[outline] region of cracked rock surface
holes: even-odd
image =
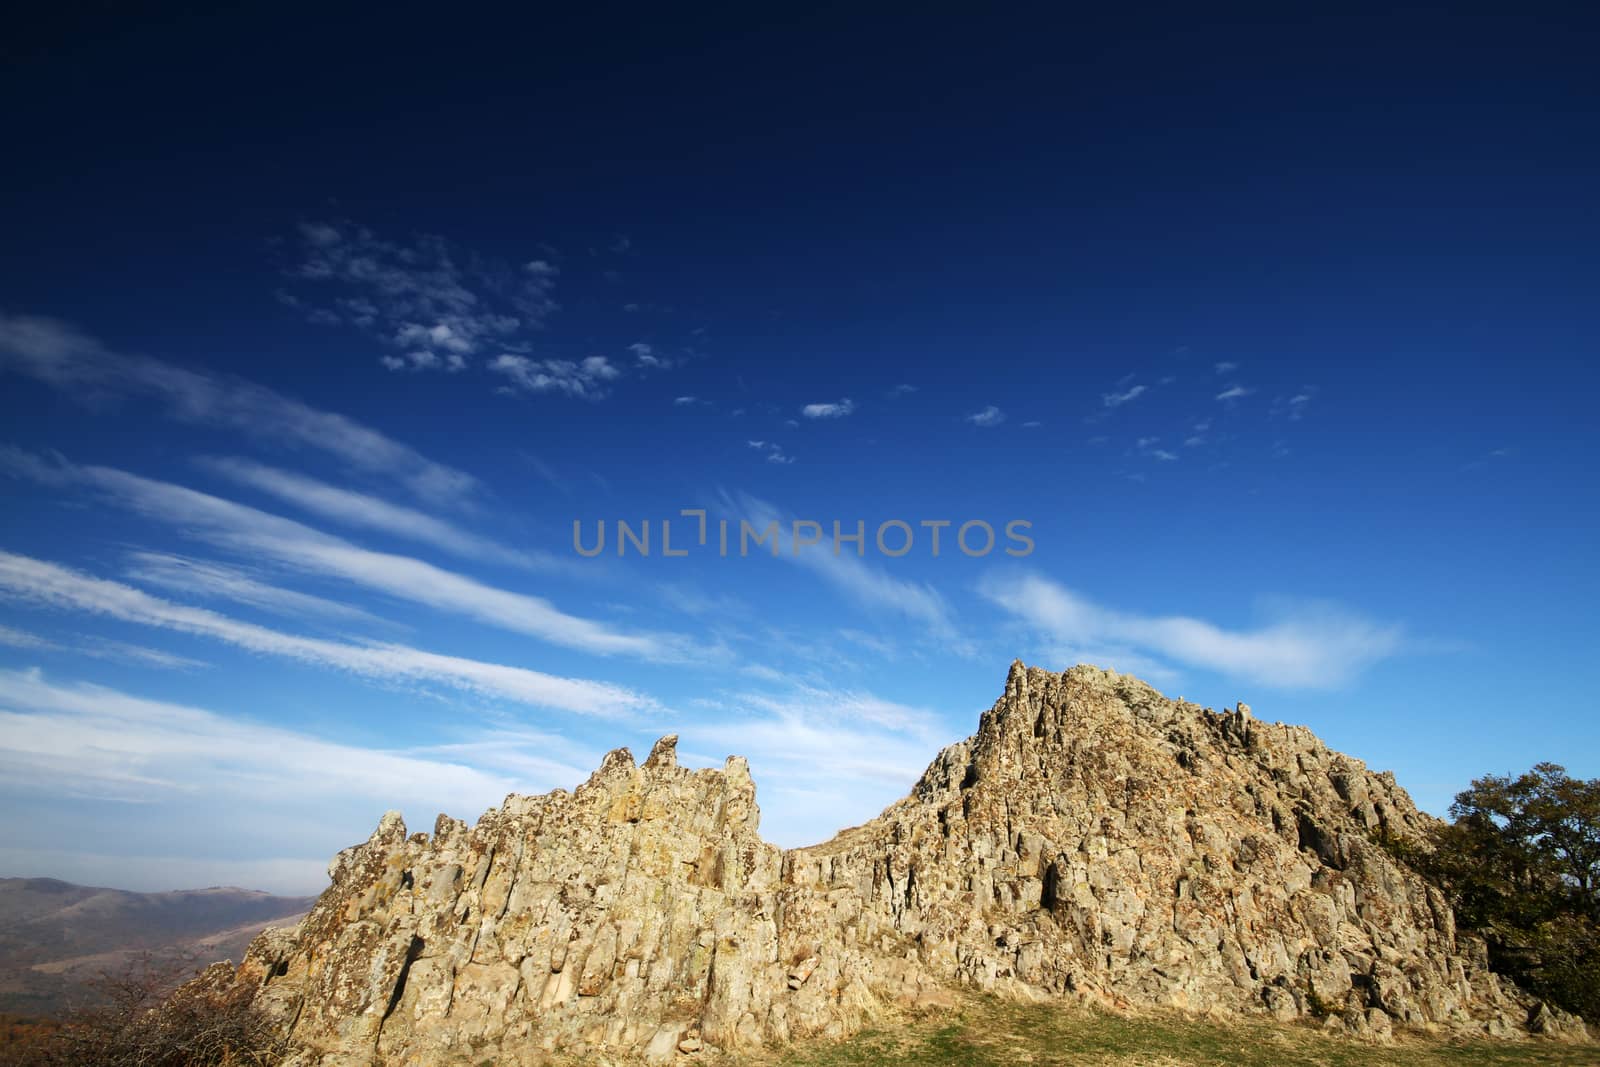
[[[663,738],[641,765],[620,748],[576,791],[511,797],[472,826],[440,815],[432,834],[409,834],[396,813],[330,864],[331,885],[299,927],[264,931],[228,981],[245,984],[290,1033],[297,1067],[367,1064],[536,1064],[556,1052],[590,1060],[687,1062],[728,1049],[813,1036],[846,1036],[894,1005],[942,1006],[960,989],[1104,1004],[1302,1017],[1381,1039],[1397,1026],[1516,1038],[1534,1032],[1583,1038],[1583,1024],[1491,975],[1481,942],[1458,932],[1444,897],[1379,845],[1385,839],[1419,844],[1431,823],[1390,776],[1327,748],[1307,728],[1257,721],[1246,707],[1219,713],[1167,698],[1137,679],[1083,665],[1060,674],[1016,664],[974,737],[941,751],[905,800],[824,844],[784,852],[760,840],[754,784],[744,759],[731,756],[721,769],[686,770],[675,762],[675,737]]]

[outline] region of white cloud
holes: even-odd
[[[239,568],[174,554],[141,551],[131,553],[124,573],[131,581],[201,598],[226,600],[296,619],[315,618],[369,624],[385,624],[385,620],[355,606],[272,585]]]
[[[465,360],[455,353],[442,358],[427,350],[413,350],[398,356],[385,355],[380,357],[379,363],[387,369],[395,371],[420,371],[444,368],[452,373],[466,368]]]
[[[1152,458],[1163,461],[1176,461],[1179,456],[1169,450],[1154,447],[1161,439],[1156,436],[1147,436],[1136,439],[1136,450]]]
[[[700,402],[697,397],[692,395],[683,395],[675,398],[673,402],[674,406],[686,407],[695,405]]]
[[[175,656],[157,649],[82,633],[72,634],[72,643],[67,645],[6,625],[0,625],[0,644],[25,649],[31,653],[58,653],[67,656],[85,656],[147,667],[159,667],[164,670],[186,670],[192,667],[210,667],[210,664],[185,656]]]
[[[1215,373],[1219,375],[1225,375],[1238,368],[1239,364],[1232,362],[1223,361],[1214,364]]]
[[[585,399],[597,400],[605,397],[608,384],[619,378],[622,374],[605,356],[591,356],[580,361],[562,360],[535,360],[525,356],[506,353],[498,356],[488,364],[490,370],[506,377],[516,388],[535,393],[556,392]]]
[[[872,566],[848,548],[842,548],[838,556],[832,552],[831,529],[823,532],[823,542],[795,553],[793,543],[793,519],[782,514],[771,504],[742,494],[737,501],[724,496],[722,509],[729,514],[731,524],[745,519],[758,531],[773,523],[778,525],[779,557],[811,570],[859,604],[872,610],[889,612],[922,624],[944,639],[955,641],[955,629],[947,604],[941,595],[930,585],[897,579]],[[844,533],[854,534],[854,528],[842,523]],[[874,537],[873,531],[868,527],[866,537]],[[947,528],[944,532],[948,543],[950,532]]]
[[[301,475],[238,458],[212,458],[201,461],[208,470],[317,515],[350,525],[424,543],[461,557],[522,568],[551,567],[556,563],[546,555],[514,550],[467,531],[451,523],[412,508],[397,505],[377,497],[339,488]]]
[[[1251,394],[1253,390],[1234,383],[1215,396],[1217,400],[1226,402],[1242,398]]]
[[[849,415],[855,410],[855,404],[851,399],[846,398],[834,403],[816,403],[804,405],[801,412],[804,417],[814,419],[832,419],[841,418]]]
[[[964,416],[965,420],[977,426],[986,428],[1000,425],[1007,419],[1003,411],[994,405],[989,405],[979,411]]]
[[[402,599],[587,652],[670,660],[682,654],[675,641],[661,636],[625,634],[588,619],[566,614],[542,598],[500,589],[411,557],[368,550],[297,522],[187,488],[104,467],[45,464],[17,450],[0,450],[0,465],[43,481],[87,486],[151,520],[175,525],[183,534],[253,558],[263,556],[290,567],[343,580]]]
[[[56,653],[129,663],[166,669],[190,669],[210,666],[202,661],[122,641],[85,635],[76,635],[71,647],[31,633],[0,625],[0,644],[29,651]]]
[[[1103,404],[1106,408],[1117,408],[1136,399],[1147,391],[1147,387],[1142,385],[1133,385],[1124,392],[1103,394],[1102,398]]]
[[[71,651],[95,658],[112,660],[169,670],[180,670],[210,667],[203,661],[127,642],[100,637],[83,637]]]
[[[15,648],[31,650],[50,651],[60,650],[61,646],[53,642],[26,631],[18,630],[11,627],[0,625],[0,644]]]
[[[902,383],[894,386],[886,392],[886,396],[890,399],[896,399],[918,391],[918,387],[914,385]]]
[[[600,682],[556,676],[522,668],[448,656],[395,644],[359,645],[294,635],[230,618],[210,610],[167,601],[116,581],[96,578],[64,566],[0,550],[0,595],[12,601],[86,613],[216,640],[246,650],[339,670],[391,685],[406,682],[441,684],[484,696],[590,715],[619,716],[654,706],[651,701],[630,690]]]
[[[314,321],[344,323],[360,329],[401,353],[381,359],[384,365],[395,370],[462,370],[470,357],[488,348],[521,348],[515,339],[536,329],[557,307],[550,295],[560,269],[543,258],[524,263],[520,269],[494,265],[435,236],[424,235],[407,244],[381,239],[367,229],[348,222],[303,224],[299,229],[301,260],[289,272],[292,278],[315,286],[328,299],[314,305],[291,293],[290,306],[313,307]]]
[[[187,423],[229,427],[279,446],[286,445],[323,452],[358,470],[390,477],[429,503],[461,505],[478,492],[477,480],[464,472],[433,461],[377,431],[344,416],[319,410],[254,383],[196,372],[153,359],[120,355],[66,324],[45,318],[0,315],[0,368],[21,373],[85,399],[148,395],[164,403],[170,416]]]
[[[687,730],[680,748],[686,760],[718,761],[725,751],[745,755],[762,796],[763,836],[785,847],[816,843],[845,827],[864,822],[907,793],[950,733],[933,711],[892,702],[866,692],[823,688],[791,680],[780,672],[754,665],[747,673],[772,683],[777,691],[747,691],[728,694],[723,704],[738,711]],[[714,737],[715,750],[700,740]]]
[[[652,344],[641,342],[636,342],[628,346],[628,351],[634,355],[638,367],[646,369],[670,369],[675,362],[658,354]]]
[[[8,729],[0,732],[10,778],[21,774],[36,788],[58,789],[75,785],[105,795],[137,800],[158,792],[236,791],[254,795],[263,771],[262,753],[272,752],[271,775],[297,792],[323,796],[356,794],[379,799],[422,785],[456,809],[501,799],[516,783],[512,778],[488,775],[471,767],[325,741],[296,731],[220,715],[205,709],[144,699],[92,684],[57,685],[36,671],[0,670],[0,702]],[[583,772],[551,760],[545,767],[565,777]]]
[[[449,728],[437,744],[371,748],[199,707],[147,699],[103,686],[53,680],[36,671],[0,671],[0,778],[9,810],[58,805],[71,798],[94,799],[95,819],[64,844],[59,836],[13,832],[0,854],[0,863],[13,872],[46,873],[83,882],[153,890],[228,884],[292,893],[316,892],[324,886],[327,860],[336,850],[366,836],[384,809],[401,808],[413,827],[428,827],[440,810],[470,821],[509,794],[575,786],[599,757],[552,734],[532,730]],[[147,831],[153,823],[164,827],[160,837]]]
[[[1273,406],[1272,414],[1277,415],[1286,414],[1291,421],[1298,421],[1302,419],[1308,406],[1315,396],[1317,391],[1315,387],[1305,386],[1300,391],[1286,398],[1279,397]]]
[[[756,440],[750,440],[746,442],[750,448],[764,454],[767,462],[780,465],[787,465],[795,462],[795,458],[785,453],[778,443]]]
[[[1126,647],[1138,654],[1271,685],[1289,687],[1328,687],[1343,683],[1368,666],[1399,653],[1404,645],[1399,625],[1375,623],[1325,606],[1300,607],[1267,625],[1253,630],[1229,630],[1206,621],[1182,616],[1151,616],[1120,612],[1099,605],[1043,576],[991,577],[979,587],[984,596],[1030,625],[1040,636],[1065,648],[1112,645]]]

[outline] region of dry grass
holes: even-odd
[[[1571,1067],[1600,1064],[1600,1045],[1577,1045],[1543,1041],[1456,1041],[1402,1034],[1387,1046],[1330,1034],[1312,1027],[1251,1020],[1225,1023],[1161,1013],[1127,1018],[1073,1007],[1016,1004],[976,998],[957,1011],[907,1021],[895,1027],[866,1032],[841,1042],[800,1044],[778,1051],[731,1061],[739,1067],[914,1067],[935,1064],[957,1067],[1009,1067],[1023,1064],[1044,1067],[1192,1067],[1521,1067],[1526,1064]]]

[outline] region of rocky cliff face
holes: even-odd
[[[698,772],[677,766],[670,736],[640,765],[619,749],[575,792],[511,798],[472,827],[441,815],[432,834],[408,835],[398,816],[386,816],[368,842],[341,853],[330,867],[333,883],[300,926],[263,933],[237,971],[209,981],[243,985],[292,1032],[297,1064],[538,1063],[551,1052],[664,1062],[765,1042],[850,1032],[891,1005],[946,1003],[959,988],[1102,1003],[1325,1018],[1327,1026],[1384,1034],[1396,1025],[1476,1033],[1579,1032],[1582,1024],[1536,1004],[1488,972],[1481,944],[1458,934],[1445,899],[1381,847],[1379,840],[1418,841],[1428,822],[1391,777],[1328,749],[1305,728],[1258,722],[1244,706],[1222,714],[1167,699],[1139,680],[1083,666],[1058,674],[1017,665],[975,736],[941,752],[906,799],[823,845],[783,852],[759,839],[754,785],[742,758]]]

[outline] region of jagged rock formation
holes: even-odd
[[[413,834],[391,813],[366,843],[341,853],[329,868],[333,883],[299,927],[263,933],[235,973],[210,975],[213,984],[247,984],[292,1033],[296,1064],[537,1064],[551,1052],[664,1062],[765,1042],[850,1032],[891,1004],[941,1004],[960,988],[1103,1003],[1326,1018],[1326,1025],[1383,1036],[1395,1025],[1510,1036],[1536,1031],[1581,1035],[1582,1023],[1537,1003],[1488,972],[1482,944],[1458,933],[1445,899],[1378,843],[1420,840],[1428,822],[1391,777],[1326,748],[1310,731],[1167,699],[1139,680],[1085,666],[1058,674],[1017,665],[975,736],[941,752],[906,799],[826,844],[783,852],[759,839],[754,785],[742,758],[697,772],[676,765],[673,737],[663,738],[641,766],[620,748],[575,792],[511,798],[472,827],[441,815],[432,834]]]

